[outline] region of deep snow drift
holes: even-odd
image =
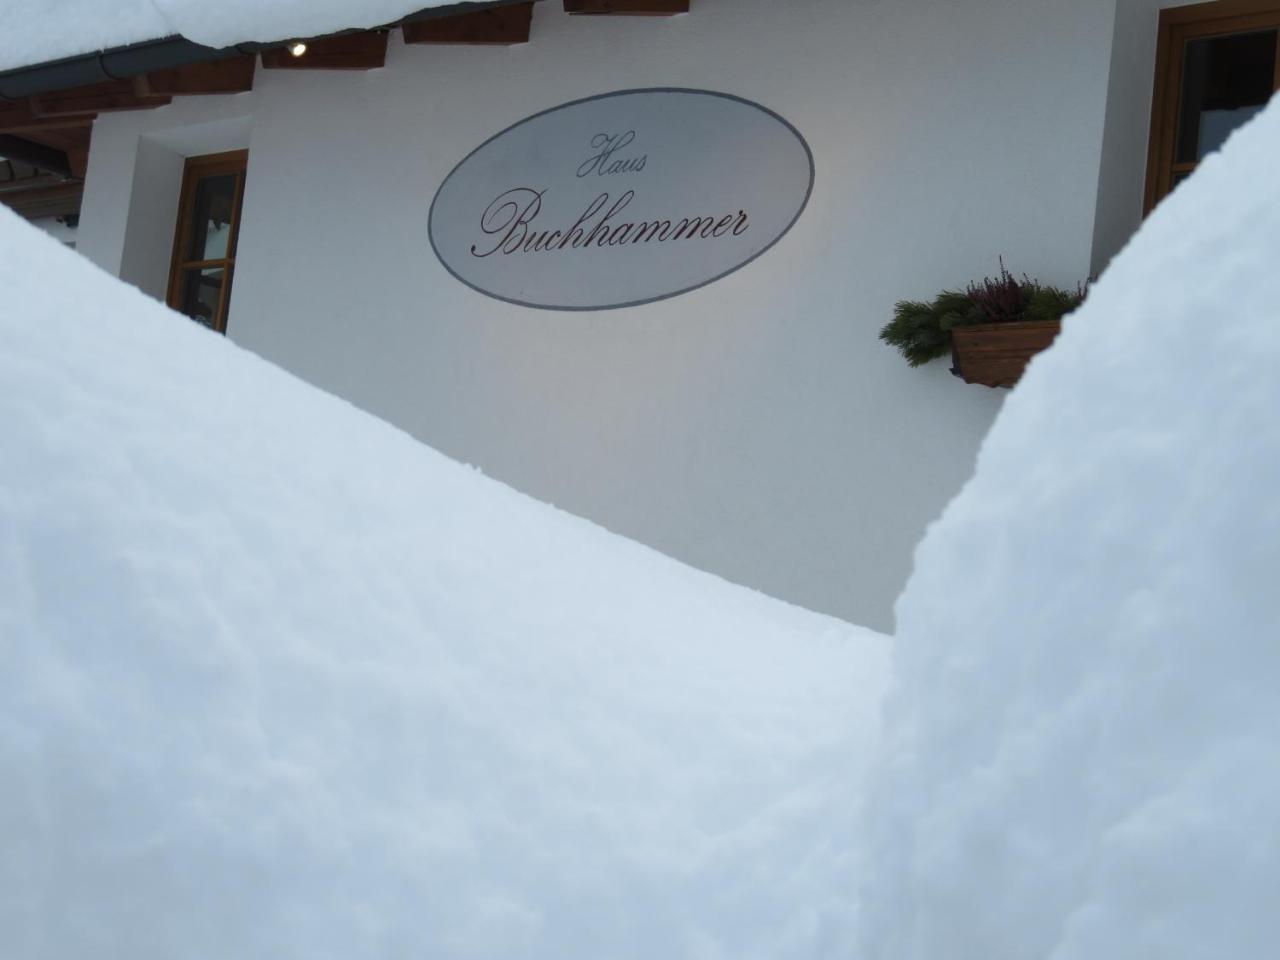
[[[216,0],[5,0],[0,6],[0,71],[176,35],[215,48],[246,42],[269,42],[329,34],[346,29],[378,27],[417,11],[453,3],[457,0]]]
[[[976,476],[928,535],[902,601],[887,729],[872,770],[887,641],[732,587],[516,495],[285,375],[107,278],[0,210],[0,956],[7,958],[541,958],[545,960],[859,957],[868,960],[1231,960],[1274,956],[1280,937],[1280,362],[1280,112],[1274,104],[1163,204],[1010,398],[981,454]]]
[[[888,743],[867,833],[869,875],[863,956],[877,960],[1139,960],[1256,958],[1280,956],[1280,354],[1280,110],[1274,103],[1158,209],[1010,398],[982,450],[975,477],[918,549],[915,574],[898,604],[897,691],[888,710]]]
[[[286,374],[149,300],[0,209],[0,956],[10,960],[229,958],[731,958],[805,956],[849,921],[855,889],[845,821],[872,749],[889,654],[887,639],[729,585],[513,492]]]

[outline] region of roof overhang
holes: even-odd
[[[0,100],[18,100],[43,93],[116,80],[130,79],[148,73],[282,48],[299,37],[270,38],[219,48],[202,45],[180,36],[167,36],[87,54],[22,67],[0,72]],[[471,0],[426,8],[373,29],[388,30],[405,24],[530,2],[530,0]],[[367,29],[352,29],[324,35],[321,39],[363,32]]]

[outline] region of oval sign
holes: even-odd
[[[814,181],[813,155],[800,133],[780,116],[757,104],[730,95],[693,89],[659,88],[621,91],[567,103],[527,118],[486,141],[456,166],[437,191],[429,215],[429,241],[451,275],[481,293],[508,302],[542,309],[599,310],[633,306],[679,295],[718,280],[752,262],[782,238],[806,207]]]

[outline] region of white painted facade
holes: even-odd
[[[892,627],[892,604],[909,573],[914,543],[966,480],[1003,394],[953,379],[944,361],[915,371],[876,338],[896,299],[924,297],[994,272],[1000,255],[1014,271],[1070,287],[1104,264],[1139,223],[1158,9],[1155,1],[1056,0],[694,0],[692,14],[673,18],[569,17],[552,1],[536,5],[530,44],[506,48],[404,46],[394,32],[385,69],[367,72],[259,71],[251,94],[181,99],[156,111],[102,115],[95,124],[78,246],[90,259],[158,297],[165,293],[183,157],[247,146],[250,155],[228,332],[233,340],[519,489],[702,568],[785,599],[883,630]],[[563,102],[614,90],[654,86],[692,87],[734,94],[776,111],[804,134],[815,156],[816,180],[809,208],[780,243],[744,270],[675,299],[609,312],[564,313],[534,310],[489,299],[452,278],[432,253],[427,234],[427,209],[440,182],[471,149],[518,120]]]

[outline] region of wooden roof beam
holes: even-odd
[[[257,57],[246,55],[211,61],[188,64],[176,68],[152,71],[137,79],[137,89],[141,94],[154,96],[205,95],[228,94],[248,91],[252,89]]]
[[[449,15],[405,23],[402,28],[405,44],[511,45],[529,42],[533,5],[531,1],[466,13]]]
[[[0,155],[10,160],[17,160],[49,173],[67,177],[72,176],[72,168],[66,152],[39,142],[7,134],[0,134]]]
[[[0,102],[0,133],[9,133],[19,135],[39,130],[63,129],[91,124],[96,114],[92,113],[53,118],[39,117],[33,111],[29,100],[8,102]]]
[[[79,146],[67,150],[66,154],[70,168],[71,176],[82,181],[86,176],[89,151],[88,144],[84,146]]]
[[[570,14],[593,15],[662,16],[671,16],[690,12],[690,0],[564,0],[564,11]]]
[[[366,31],[316,39],[301,39],[300,43],[305,45],[305,52],[294,56],[289,46],[263,51],[261,55],[263,67],[267,69],[330,70],[364,70],[382,68],[385,64],[388,33],[384,31]]]
[[[139,86],[133,79],[106,81],[106,82],[35,95],[29,99],[30,110],[36,118],[51,118],[123,110],[149,109],[171,103],[171,98],[167,96],[156,96],[145,92],[139,93]]]
[[[79,212],[84,186],[82,182],[70,181],[31,189],[0,192],[0,203],[11,208],[20,215],[29,219],[71,215]]]

